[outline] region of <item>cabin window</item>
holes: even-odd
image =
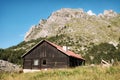
[[[46,60],[43,60],[43,65],[46,65]]]
[[[40,60],[36,59],[34,61],[34,66],[35,66],[39,65],[39,61]]]

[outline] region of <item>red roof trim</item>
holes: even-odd
[[[65,51],[62,47],[55,44],[46,40],[45,41],[47,42],[58,49],[59,50],[69,56],[73,57],[84,60],[86,59],[83,59],[80,55],[76,54],[73,52],[69,50]]]

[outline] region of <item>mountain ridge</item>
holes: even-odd
[[[37,39],[41,37],[50,37],[62,34],[65,34],[67,36],[71,36],[73,38],[77,39],[77,37],[79,37],[86,40],[87,41],[95,43],[107,42],[112,42],[116,44],[117,44],[120,36],[118,35],[120,32],[120,25],[119,27],[120,21],[120,15],[115,12],[112,10],[106,10],[101,14],[95,15],[91,15],[87,12],[86,12],[82,9],[75,9],[67,8],[63,8],[54,12],[49,16],[47,20],[43,19],[36,25],[31,27],[30,29],[25,36],[25,41],[29,41],[33,39]]]

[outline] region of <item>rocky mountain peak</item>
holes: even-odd
[[[84,9],[75,9],[67,8],[63,8],[59,10],[56,10],[58,11],[51,13],[54,14],[50,16],[54,16],[53,15],[64,17],[74,17],[78,15],[85,14],[86,13],[82,10]],[[78,13],[79,13],[80,14],[78,14]]]
[[[73,18],[79,18],[83,17],[87,15],[82,9],[73,9],[67,8],[63,8],[59,10],[57,10],[57,11],[52,13],[52,14],[48,19],[47,21],[50,22],[48,21],[52,22],[51,21],[55,22],[59,22],[59,19],[61,21],[62,19],[62,23],[67,21]]]
[[[118,14],[112,10],[105,10],[103,14],[107,16],[116,16]]]
[[[76,35],[85,37],[86,34],[86,37],[92,36],[91,38],[91,40],[93,36],[96,38],[95,35],[97,35],[99,33],[100,35],[101,33],[102,35],[103,31],[99,31],[101,29],[107,28],[102,26],[110,26],[110,24],[112,23],[105,19],[110,19],[117,16],[117,13],[112,10],[106,10],[102,13],[97,16],[95,16],[97,15],[90,10],[87,12],[86,12],[82,9],[75,9],[67,8],[63,8],[61,9],[56,11],[51,14],[47,20],[44,19],[40,20],[40,22],[36,25],[31,27],[29,31],[26,33],[25,38],[24,40],[27,41],[31,41],[29,40],[36,39],[42,37],[48,37],[55,36],[61,34],[72,35],[72,37],[76,36]],[[91,41],[99,41],[100,39],[94,39],[94,40]],[[109,38],[109,36],[107,36],[108,32],[107,34],[104,32],[106,37]],[[92,34],[87,34],[90,33]],[[116,28],[115,30],[117,30]],[[101,37],[101,41],[102,39]]]
[[[31,27],[29,31],[26,33],[25,37],[25,41],[30,41],[28,40],[36,39],[40,37],[52,36],[56,34],[56,32],[53,33],[53,28],[57,30],[58,30],[59,27],[64,27],[65,24],[69,21],[74,18],[84,18],[89,14],[85,13],[82,9],[73,9],[67,8],[63,8],[59,10],[58,9],[55,13],[54,11],[47,20],[44,19],[40,20],[39,24]]]
[[[98,16],[102,18],[106,18],[109,19],[113,17],[117,16],[117,13],[112,10],[104,10],[103,14],[99,14]]]

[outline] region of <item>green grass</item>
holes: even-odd
[[[99,66],[95,67],[79,67],[71,69],[57,69],[44,71],[29,73],[0,73],[0,80],[120,80],[120,66],[116,66],[108,68],[103,68]]]

